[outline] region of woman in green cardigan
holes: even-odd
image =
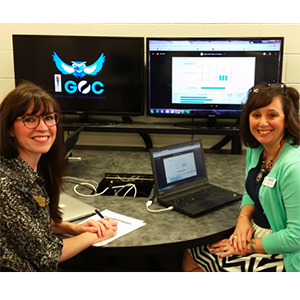
[[[299,94],[297,90],[280,83],[267,84],[263,82],[253,87],[249,92],[248,99],[244,107],[240,122],[240,133],[242,141],[248,147],[246,158],[246,174],[245,191],[242,201],[240,212],[234,232],[229,238],[210,245],[186,250],[184,255],[183,266],[183,271],[199,271],[216,272],[220,271],[245,272],[274,271],[278,272],[287,271],[300,271],[300,134],[299,103]]]

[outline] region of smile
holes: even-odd
[[[47,136],[43,137],[33,137],[34,140],[41,141],[46,141],[50,138]]]
[[[271,130],[266,130],[262,131],[264,130],[259,130],[257,131],[261,134],[267,134],[271,132]]]

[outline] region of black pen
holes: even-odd
[[[101,218],[103,219],[104,217],[98,209],[95,209],[95,211],[100,217]]]

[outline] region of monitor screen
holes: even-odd
[[[214,117],[219,118],[234,118],[238,119],[242,109],[241,105],[246,101],[248,90],[255,84],[261,82],[280,82],[282,70],[283,38],[147,38],[147,74],[148,96],[147,115],[158,117],[169,117],[200,118]]]
[[[144,114],[144,95],[143,91],[144,81],[144,38],[136,37],[105,37],[69,36],[21,35],[13,35],[13,44],[15,79],[16,85],[21,80],[29,80],[52,92],[59,103],[64,114],[84,114],[88,115],[97,114],[102,115],[135,116]]]

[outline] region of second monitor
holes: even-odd
[[[270,38],[147,38],[147,74],[148,96],[147,115],[157,117],[196,118],[231,118],[238,119],[242,109],[241,105],[246,101],[248,90],[255,84],[261,82],[280,82],[282,71],[283,41],[282,37]]]

